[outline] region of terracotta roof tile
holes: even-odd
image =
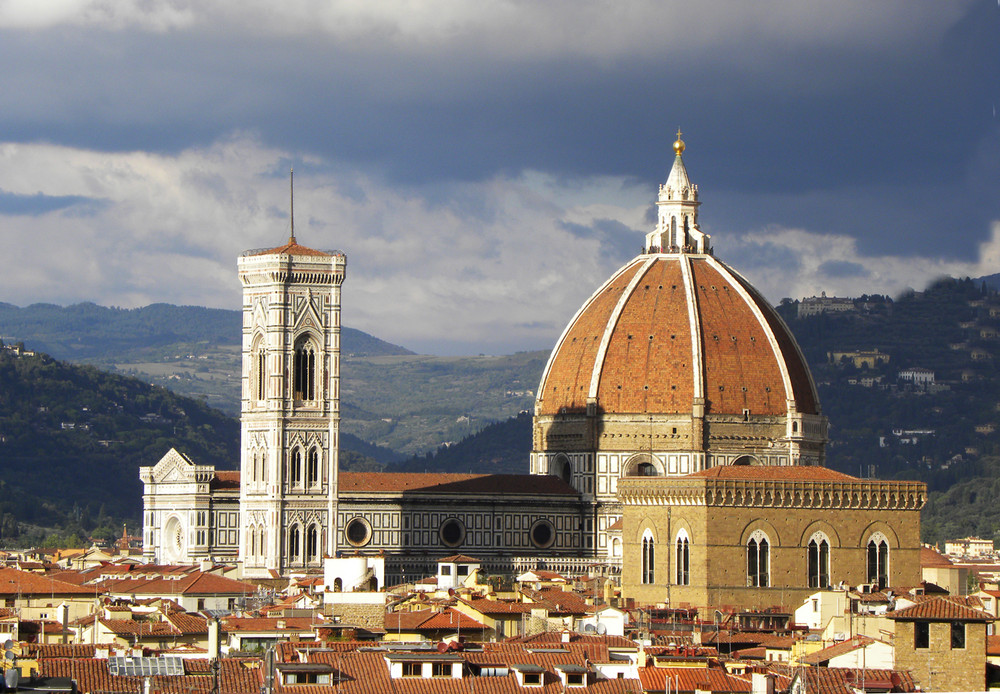
[[[886,617],[891,619],[908,620],[975,621],[990,622],[995,619],[987,613],[969,606],[947,596],[939,596],[906,608],[887,613]]]
[[[35,573],[22,571],[12,568],[5,567],[0,569],[0,595],[13,596],[19,595],[27,597],[38,594],[53,595],[95,595],[95,589],[90,586],[82,586],[67,582],[52,579]]]
[[[666,692],[669,677],[671,692],[692,692],[699,690],[721,693],[751,692],[751,683],[749,679],[730,675],[722,668],[678,667],[642,667],[638,669],[643,691],[651,693]]]
[[[912,674],[908,671],[868,669],[809,667],[795,670],[795,675],[805,679],[805,689],[812,694],[853,694],[864,685],[866,691],[876,691],[913,692],[917,690]]]
[[[496,495],[510,494],[575,495],[579,494],[572,487],[556,477],[539,475],[489,474],[401,473],[376,473],[342,472],[339,478],[340,491],[344,494],[355,492],[369,493],[376,492],[420,492],[467,494],[477,494],[488,493]]]
[[[859,635],[832,645],[801,657],[800,661],[805,664],[814,665],[824,663],[834,658],[868,646],[877,640],[863,635]]]
[[[936,567],[950,567],[955,564],[945,556],[933,549],[925,546],[921,546],[920,551],[920,563],[921,567],[931,568]]]
[[[307,256],[328,257],[332,257],[330,253],[325,252],[313,249],[303,246],[292,240],[282,246],[254,253],[255,256],[276,254],[277,255]]]

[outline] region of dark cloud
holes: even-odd
[[[639,232],[616,220],[604,219],[597,219],[589,226],[563,221],[558,225],[578,238],[585,239],[595,239],[599,241],[602,255],[610,262],[614,264],[623,263],[641,252],[644,237],[643,233]]]
[[[106,201],[80,196],[53,196],[40,193],[32,195],[20,195],[0,190],[0,215],[25,216],[38,216],[57,211],[64,210],[73,215],[89,216],[96,213],[106,205]]]
[[[826,261],[819,265],[819,271],[826,276],[833,278],[860,277],[868,277],[870,274],[868,270],[860,264],[848,261],[831,260]]]

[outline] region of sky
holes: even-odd
[[[129,308],[160,302],[239,309],[241,297],[234,264],[241,250],[281,245],[289,234],[289,170],[295,169],[295,232],[300,244],[347,253],[343,322],[423,354],[497,354],[551,347],[579,306],[619,267],[637,254],[653,221],[657,186],[667,180],[677,128],[683,130],[685,165],[701,196],[700,227],[711,234],[716,256],[743,273],[772,301],[816,295],[896,294],[946,275],[973,277],[1000,272],[1000,0],[756,0],[648,0],[378,0],[0,0],[0,301],[14,304],[91,302]]]

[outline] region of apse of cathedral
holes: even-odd
[[[330,582],[338,591],[396,583],[436,573],[436,561],[447,555],[472,555],[488,575],[539,568],[574,573],[597,570],[620,578],[624,594],[643,603],[697,606],[792,607],[817,588],[838,585],[916,585],[919,581],[919,514],[927,493],[923,483],[859,479],[824,468],[827,425],[807,363],[786,325],[747,280],[715,257],[710,236],[699,228],[699,189],[688,179],[679,132],[670,173],[658,190],[656,227],[645,235],[643,250],[602,284],[572,318],[551,352],[537,391],[529,475],[363,473],[339,471],[340,289],[346,275],[345,254],[302,247],[293,234],[282,247],[244,252],[237,262],[243,297],[242,438],[239,473],[216,471],[172,450],[153,467],[143,468],[145,557],[157,562],[237,561],[248,579],[322,572],[329,579],[346,560],[362,563]]]

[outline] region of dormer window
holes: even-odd
[[[545,669],[538,665],[532,664],[512,664],[511,667],[514,671],[519,685],[523,687],[542,687],[544,678]]]

